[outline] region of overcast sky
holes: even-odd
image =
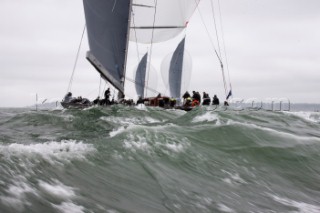
[[[227,54],[229,71],[234,97],[243,99],[258,98],[263,100],[267,98],[288,98],[293,102],[320,103],[320,0],[220,0],[225,43]],[[36,92],[40,99],[58,100],[62,99],[67,90],[83,28],[85,24],[82,0],[0,0],[0,107],[20,107],[34,104]],[[217,58],[214,53],[198,11],[196,11],[188,25],[186,41],[186,47],[192,58],[193,67],[189,90],[207,91],[211,97],[215,94],[224,99],[223,81]],[[73,82],[72,91],[75,96],[81,96],[93,99],[98,95],[100,78],[98,74],[85,58],[85,53],[88,49],[87,38],[85,36]],[[162,59],[175,48],[183,35],[163,44],[154,45],[152,64],[156,70],[160,69]],[[214,35],[210,5],[210,0],[201,0],[199,9],[211,34]],[[132,78],[133,69],[137,65],[136,48],[135,44],[130,44],[127,76]],[[133,83],[127,82],[126,87],[126,97],[135,98]],[[164,91],[164,87],[160,81],[157,90]],[[140,47],[141,54],[145,51]]]

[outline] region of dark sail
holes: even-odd
[[[135,86],[137,94],[139,97],[144,98],[144,94],[146,78],[147,59],[147,57],[148,55],[147,52],[141,60],[138,66],[136,71],[135,82]]]
[[[185,37],[179,44],[174,52],[170,62],[169,75],[169,83],[170,93],[172,97],[176,98],[180,98],[181,96],[181,87],[182,79],[183,61],[184,55]]]
[[[106,79],[122,93],[124,93],[124,84],[125,74],[126,58],[128,46],[128,39],[129,25],[131,6],[131,0],[83,0],[88,36],[90,51],[87,52],[87,58],[98,71],[102,77]]]

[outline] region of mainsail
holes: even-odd
[[[137,68],[135,78],[135,86],[137,94],[139,97],[144,98],[144,94],[146,77],[147,61],[148,55],[147,52],[141,60]]]
[[[83,0],[88,36],[90,51],[87,52],[87,58],[98,71],[101,75],[101,76],[107,80],[123,94],[124,92],[124,82],[126,70],[125,68],[126,64],[126,58],[128,47],[128,38],[131,9],[131,0],[118,0],[114,1],[108,0]]]

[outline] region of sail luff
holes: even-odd
[[[123,71],[123,75],[121,79],[121,84],[123,88],[122,94],[120,93],[118,94],[118,98],[124,98],[124,88],[126,72],[127,64],[128,52],[129,48],[130,30],[131,21],[132,13],[132,1],[134,0],[129,0],[129,7],[128,22],[126,38],[126,42],[125,57]]]

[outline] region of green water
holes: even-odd
[[[69,110],[33,111],[22,109],[0,109],[0,212],[187,212],[320,212],[320,112],[289,112],[253,111],[245,110],[239,111],[219,109],[212,111],[207,108],[201,108],[187,113],[179,110],[163,110],[156,108],[142,108],[115,106],[109,108],[93,108],[85,110]]]

